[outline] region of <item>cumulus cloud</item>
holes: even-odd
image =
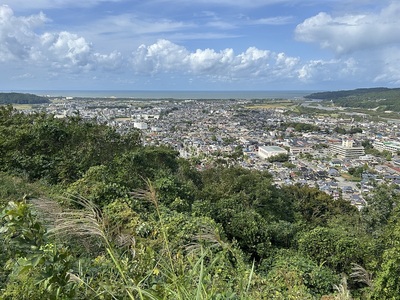
[[[37,34],[36,29],[44,25],[48,20],[46,16],[42,13],[25,17],[19,17],[15,16],[13,10],[5,4],[0,7],[0,62],[4,62],[12,60],[24,61],[31,64],[56,68],[62,68],[66,70],[74,70],[93,69],[97,67],[102,67],[106,69],[111,69],[116,68],[121,65],[122,57],[117,51],[110,54],[101,54],[94,51],[92,45],[82,37],[76,34],[65,31],[56,33],[49,33]]]
[[[154,73],[174,71],[179,71],[182,66],[182,61],[188,56],[188,51],[183,47],[166,40],[161,40],[156,43],[149,46],[141,45],[133,55],[133,66],[137,72],[146,73]]]
[[[65,32],[55,33],[57,34],[46,33],[40,36],[41,44],[41,49],[50,55],[50,60],[54,61],[57,66],[62,66],[66,67],[70,65],[77,66],[86,66],[90,64],[91,46],[83,37],[79,37],[78,35],[63,31]],[[49,56],[46,55],[48,60]]]
[[[315,83],[338,82],[342,82],[346,84],[365,84],[365,82],[372,82],[373,79],[363,66],[363,62],[352,58],[338,59],[321,60],[323,59],[306,61],[303,65],[297,72],[297,77],[301,82],[309,84]]]
[[[339,54],[351,53],[355,51],[381,47],[400,42],[400,17],[400,2],[394,1],[389,5],[378,13],[360,14],[349,14],[341,16],[335,16],[322,12],[317,15],[307,19],[302,23],[297,26],[295,31],[296,37],[299,41],[317,43],[323,48],[327,48],[332,50]]]
[[[2,5],[0,8],[0,61],[4,61],[16,59],[22,59],[27,58],[30,54],[37,37],[33,30],[43,24],[47,19],[43,13],[26,17],[16,17],[12,9],[6,5]]]
[[[160,40],[156,43],[148,46],[142,45],[133,54],[133,67],[136,72],[144,72],[150,74],[165,72],[180,72],[197,75],[217,76],[218,78],[222,78],[226,77],[231,78],[259,77],[273,79],[274,76],[284,77],[295,73],[296,68],[299,68],[300,58],[288,57],[283,53],[276,53],[266,50],[257,49],[256,47],[250,47],[243,53],[235,54],[233,49],[228,48],[217,52],[213,49],[198,49],[192,52],[183,47],[166,40]]]

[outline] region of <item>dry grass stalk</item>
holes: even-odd
[[[105,224],[101,212],[97,206],[90,201],[82,197],[67,198],[68,202],[73,203],[82,208],[78,209],[65,209],[63,210],[59,203],[53,200],[45,199],[33,199],[29,201],[34,207],[38,213],[42,216],[49,228],[48,233],[50,235],[73,235],[81,237],[90,237],[97,236],[105,240],[107,239],[106,235]]]
[[[220,247],[224,248],[225,244],[222,240],[219,234],[216,230],[209,226],[202,226],[199,233],[193,236],[192,238],[192,242],[189,244],[185,246],[185,250],[189,252],[198,252],[200,251],[202,247],[202,243],[205,242],[209,244],[207,248],[216,248]]]
[[[372,287],[373,283],[372,276],[369,272],[360,265],[353,263],[352,266],[352,271],[353,271],[350,275],[355,281],[366,284],[368,287]]]
[[[335,300],[352,300],[351,294],[349,288],[348,290],[347,280],[346,276],[343,276],[340,284],[338,285],[334,285],[334,289],[338,292],[337,293],[335,296]]]

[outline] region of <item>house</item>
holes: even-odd
[[[334,168],[330,168],[328,171],[328,175],[331,177],[339,177],[340,175],[340,174],[338,170]]]

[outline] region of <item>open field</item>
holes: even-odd
[[[13,108],[19,110],[27,110],[32,109],[32,105],[28,104],[13,104]]]
[[[132,121],[132,118],[128,117],[117,117],[116,119],[115,117],[115,121],[119,122]]]
[[[279,108],[286,109],[290,109],[294,107],[298,104],[288,100],[289,101],[273,101],[269,102],[252,104],[247,106],[246,107],[246,108],[255,109],[275,109]]]
[[[361,178],[355,177],[351,175],[348,173],[341,173],[341,175],[345,180],[355,182],[360,182],[361,180]]]

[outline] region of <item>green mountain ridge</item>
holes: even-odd
[[[51,101],[45,97],[40,96],[32,94],[22,93],[10,92],[12,93],[0,93],[0,104],[37,104],[48,103]]]
[[[400,88],[393,88],[378,87],[374,88],[362,88],[351,90],[330,91],[324,92],[313,93],[303,98],[327,101],[331,101],[337,106],[358,108],[367,109],[375,109],[379,111],[393,111],[400,112]]]

